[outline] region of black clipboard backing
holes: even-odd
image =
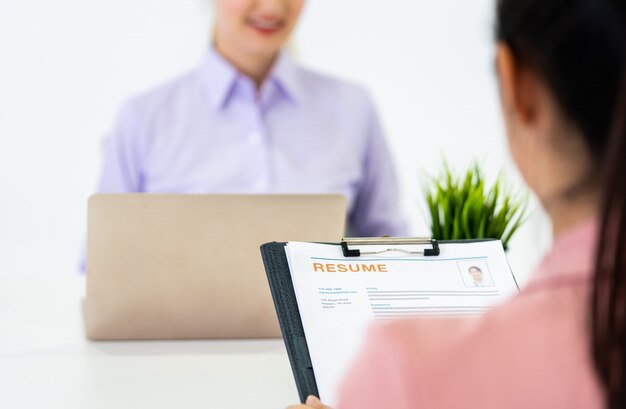
[[[261,245],[261,253],[284,341],[295,380],[300,400],[303,404],[309,395],[319,396],[315,375],[297,302],[285,249],[287,242],[272,242]],[[470,243],[492,241],[494,239],[477,239],[475,240],[458,240],[440,241],[440,243]],[[339,246],[339,242],[331,244]]]

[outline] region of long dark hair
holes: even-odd
[[[626,0],[498,0],[496,39],[508,45],[518,63],[528,65],[544,79],[568,120],[580,131],[597,164],[596,182],[602,184],[602,201],[592,296],[589,309],[591,353],[599,379],[605,390],[606,406],[611,409],[626,407],[626,65]]]

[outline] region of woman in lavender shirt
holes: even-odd
[[[404,235],[406,227],[398,207],[398,187],[390,157],[372,102],[366,92],[357,86],[304,69],[294,64],[282,49],[294,28],[304,4],[304,0],[215,0],[215,39],[200,65],[193,70],[129,101],[123,108],[107,141],[103,172],[98,190],[102,193],[148,192],[167,193],[341,193],[347,197],[349,205],[349,222],[356,235]]]

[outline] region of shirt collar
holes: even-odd
[[[233,93],[234,88],[241,75],[214,47],[210,47],[203,60],[200,67],[200,75],[202,83],[206,90],[213,106],[217,109],[223,108],[228,102]],[[278,57],[268,76],[267,82],[273,82],[292,102],[297,102],[303,98],[302,84],[298,74],[297,69],[293,62],[286,52],[281,52]],[[267,83],[262,86],[267,87]]]
[[[234,85],[238,76],[237,70],[220,55],[214,47],[210,47],[203,60],[200,67],[200,75],[202,83],[206,90],[213,105],[216,109],[222,108],[226,103],[232,91]]]
[[[549,253],[544,257],[537,270],[535,277],[557,274],[581,274],[586,275],[590,274],[594,271],[596,248],[596,244],[598,232],[598,222],[594,217],[568,229],[557,237],[553,246]]]
[[[303,86],[297,68],[287,52],[283,51],[279,55],[269,75],[269,80],[274,81],[285,95],[294,102],[300,102],[304,97]]]

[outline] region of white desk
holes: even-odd
[[[282,340],[220,341],[176,341],[91,343],[84,339],[80,304],[84,289],[84,278],[76,277],[64,280],[0,280],[0,408],[12,409],[31,408],[97,409],[152,408],[244,408],[267,409],[282,408],[299,400]]]

